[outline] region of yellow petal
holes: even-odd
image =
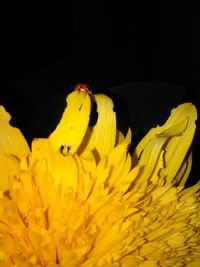
[[[200,182],[190,188],[184,189],[184,184],[191,167],[192,156],[189,148],[195,127],[195,116],[190,104],[182,105],[175,110],[165,125],[151,130],[137,148],[133,158],[133,165],[128,149],[131,139],[131,131],[124,137],[121,133],[116,131],[116,120],[112,102],[102,95],[96,97],[99,118],[96,125],[92,128],[88,127],[90,108],[90,97],[83,92],[73,92],[68,99],[68,106],[58,127],[48,139],[35,139],[32,144],[32,150],[28,157],[19,158],[4,153],[0,155],[0,171],[4,176],[13,177],[12,170],[18,167],[20,172],[10,185],[10,192],[5,192],[0,200],[0,266],[11,267],[9,266],[39,267],[40,265],[49,267],[62,266],[98,267],[141,266],[198,266],[199,260],[199,202]],[[177,166],[172,164],[174,154]],[[173,169],[176,168],[175,176],[172,178]],[[183,143],[183,148],[176,152]],[[179,152],[184,154],[179,157]]]
[[[30,151],[27,143],[24,137],[20,131],[20,130],[16,128],[11,126],[9,123],[11,116],[5,110],[1,105],[0,107],[0,152],[8,155],[11,154],[20,158],[24,156],[27,156]]]
[[[1,175],[0,182],[0,194],[1,194],[7,190],[8,190],[9,184],[12,178],[18,173],[20,160],[19,159],[23,157],[28,155],[30,151],[27,143],[25,139],[19,129],[12,127],[9,123],[11,117],[5,110],[1,105],[0,107],[0,171]]]
[[[61,120],[54,132],[50,135],[49,140],[51,147],[58,151],[62,148],[66,149],[65,153],[70,152],[70,154],[74,154],[76,152],[80,145],[86,132],[88,125],[91,105],[91,101],[90,97],[87,93],[75,91],[68,95],[67,100],[67,107],[64,112],[62,116]]]
[[[12,179],[19,171],[19,161],[15,158],[11,156],[0,153],[0,172],[1,176],[0,181],[0,197],[2,197],[3,193],[9,189],[9,186]]]
[[[192,152],[190,152],[189,156],[187,156],[183,162],[183,163],[178,172],[176,177],[174,178],[175,184],[179,184],[181,186],[185,185],[186,182],[188,177],[191,170],[192,164]]]
[[[178,175],[178,171],[183,171],[182,167],[186,164],[183,162],[188,160],[187,153],[190,147],[194,134],[196,126],[195,127],[195,122],[197,118],[197,113],[195,107],[190,103],[185,103],[172,110],[172,112],[169,118],[166,123],[162,126],[151,129],[147,135],[143,139],[136,148],[133,157],[133,161],[135,165],[139,162],[143,166],[145,166],[143,174],[141,177],[147,179],[156,175],[165,179],[167,183],[178,183],[181,181],[182,186],[187,179],[189,172],[191,159],[189,159],[188,166],[185,170],[187,170],[184,174],[184,176]],[[157,165],[158,162],[160,164],[158,169]],[[157,173],[154,173],[156,169]],[[176,177],[179,177],[177,181]],[[180,176],[182,177],[180,180]]]
[[[48,139],[44,139],[40,138],[42,139],[35,139],[32,143],[32,153],[30,159],[30,165],[35,167],[35,163],[45,161],[45,165],[44,163],[45,169],[43,170],[48,172],[52,178],[54,182],[57,187],[62,188],[63,192],[59,193],[63,193],[68,187],[76,191],[78,186],[78,174],[77,163],[75,159],[70,153],[66,155],[64,155],[58,151],[53,148],[48,141]],[[41,174],[38,174],[39,177],[41,177]],[[95,166],[91,167],[95,169]],[[88,166],[87,164],[86,167]]]
[[[124,137],[123,133],[119,130],[117,130],[116,133],[116,145],[117,145],[123,142],[124,141]]]
[[[32,154],[30,159],[31,165],[34,165],[35,161],[41,160],[45,160],[46,162],[46,171],[53,177],[55,184],[60,184],[60,185],[64,191],[67,187],[69,187],[73,188],[75,192],[77,188],[77,168],[74,157],[73,158],[71,154],[65,155],[61,154],[60,152],[54,149],[49,145],[48,140],[44,139],[35,139],[32,143]]]
[[[89,149],[94,151],[95,154],[97,159],[101,158],[109,153],[114,148],[116,136],[116,115],[114,111],[113,110],[113,103],[111,99],[105,95],[103,94],[99,94],[95,95],[95,100],[97,104],[98,119],[96,124],[91,130],[88,134],[89,141],[85,149],[89,148]]]
[[[120,183],[122,183],[126,182],[127,177],[131,167],[131,158],[129,154],[127,154],[127,144],[125,143],[123,143],[119,145],[108,155],[107,169],[109,166],[111,170],[109,174],[109,178],[107,181],[108,184],[112,187],[118,187]]]
[[[188,267],[199,267],[200,265],[200,260],[196,260],[196,261],[188,264]]]
[[[178,115],[177,116],[177,120],[180,120],[181,117],[183,121],[182,124],[187,123],[186,127],[185,128],[179,136],[170,139],[166,146],[165,150],[166,152],[165,158],[165,162],[166,166],[161,173],[162,177],[167,175],[167,179],[168,181],[172,181],[178,172],[181,167],[183,163],[183,161],[187,160],[187,153],[191,145],[194,135],[196,126],[195,123],[197,116],[196,108],[191,104],[188,103],[181,105],[176,109],[174,110],[174,114]],[[187,172],[187,177],[186,175],[184,179],[186,182],[189,172]],[[173,115],[173,110],[172,112],[172,117]]]

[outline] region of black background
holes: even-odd
[[[150,128],[164,122],[172,108],[183,102],[189,101],[194,103],[199,111],[200,98],[199,63],[199,13],[194,1],[137,1],[116,1],[114,4],[108,1],[64,1],[49,1],[44,4],[33,2],[26,3],[20,2],[1,7],[1,68],[0,101],[12,115],[12,124],[20,128],[29,142],[35,137],[46,136],[52,131],[60,117],[65,104],[65,95],[72,90],[75,84],[79,82],[88,83],[94,92],[106,92],[114,99],[118,117],[118,126],[124,131],[131,125],[134,135],[133,143],[136,144]],[[198,127],[194,143],[194,162],[192,172],[194,179],[198,181],[199,165],[199,140],[196,136],[200,136]]]

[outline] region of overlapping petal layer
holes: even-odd
[[[3,192],[7,190],[9,187],[10,179],[15,176],[18,172],[19,161],[21,157],[26,156],[28,155],[30,151],[27,143],[21,132],[16,128],[12,127],[9,123],[9,122],[11,118],[9,114],[5,111],[4,107],[0,106],[0,173],[1,177],[0,182],[0,196],[2,196]]]
[[[164,125],[160,127],[152,128],[149,132],[137,146],[133,155],[134,164],[138,164],[138,158],[140,166],[145,166],[145,169],[143,173],[144,179],[147,179],[150,174],[154,180],[160,178],[161,181],[165,180],[165,183],[181,184],[184,185],[187,179],[191,166],[191,154],[190,147],[194,134],[196,126],[195,125],[195,121],[197,118],[196,110],[194,106],[190,103],[186,103],[179,106],[172,111],[171,115],[167,121]]]
[[[16,138],[16,132],[11,133],[9,139],[3,137],[8,132],[2,131],[0,147],[5,161],[5,168],[0,169],[2,197],[0,199],[0,266],[9,267],[45,267],[93,267],[112,267],[180,266],[197,267],[200,263],[200,182],[190,188],[183,188],[191,167],[191,154],[190,147],[195,129],[196,111],[194,106],[188,103],[181,105],[174,110],[168,120],[163,126],[152,129],[138,145],[133,155],[129,154],[128,149],[131,139],[131,131],[124,137],[116,128],[116,120],[112,102],[109,98],[103,95],[95,95],[95,100],[97,104],[98,120],[94,127],[89,127],[89,118],[91,110],[91,100],[87,93],[75,91],[67,97],[67,107],[59,124],[53,133],[46,139],[34,139],[30,153],[22,136]],[[3,110],[3,129],[10,129],[8,116]],[[8,149],[15,142],[16,149]],[[10,159],[15,169],[9,167]]]

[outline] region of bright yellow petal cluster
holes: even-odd
[[[200,182],[189,188],[184,188],[191,166],[192,159],[190,147],[195,131],[196,109],[192,104],[188,103],[183,104],[174,109],[166,123],[151,130],[138,145],[132,156],[128,151],[131,140],[131,133],[130,129],[125,137],[116,127],[116,117],[111,99],[102,94],[93,96],[97,104],[98,120],[94,127],[89,126],[92,101],[87,93],[74,91],[67,98],[67,107],[55,131],[46,139],[33,139],[31,151],[19,130],[9,125],[10,117],[4,108],[0,108],[0,263],[0,267],[130,267],[172,267],[179,267],[183,266],[194,267],[200,266]]]

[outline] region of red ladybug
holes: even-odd
[[[73,88],[79,92],[83,92],[88,93],[91,97],[93,95],[91,90],[90,90],[88,85],[86,84],[82,84],[80,83],[78,84]]]

